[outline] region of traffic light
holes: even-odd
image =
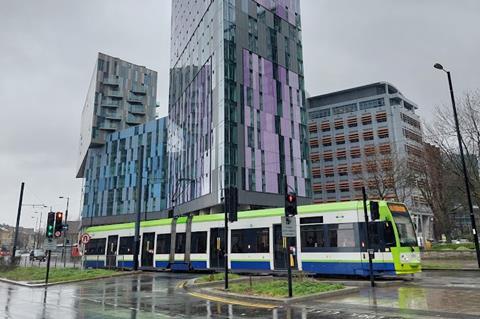
[[[235,187],[229,187],[225,189],[225,211],[228,215],[228,219],[230,222],[234,222],[238,220],[238,189]]]
[[[55,229],[54,236],[57,237],[61,237],[63,229],[63,213],[61,212],[57,212],[55,216]]]
[[[296,194],[292,193],[287,193],[285,197],[285,215],[288,216],[292,216],[297,215],[297,199]]]
[[[374,220],[378,220],[380,219],[379,204],[377,201],[370,201],[370,206],[371,218],[372,222]]]
[[[49,238],[53,238],[54,234],[55,215],[55,213],[54,212],[50,212],[48,213],[47,222],[46,237]]]

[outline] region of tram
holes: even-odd
[[[368,254],[366,247],[366,226],[362,201],[344,202],[299,206],[296,218],[296,237],[289,239],[288,245],[292,251],[294,268],[309,273],[318,274],[367,276],[369,272]],[[205,215],[141,221],[140,266],[145,269],[193,271],[198,270],[218,270],[224,267],[225,260],[224,221],[224,214]],[[286,270],[287,264],[281,227],[281,218],[284,214],[284,208],[275,208],[238,212],[238,221],[229,224],[228,241],[229,268],[234,272],[272,272]],[[419,249],[413,224],[409,212],[404,204],[384,201],[378,201],[378,211],[372,213],[368,207],[369,218],[370,248],[374,250],[373,269],[376,276],[395,276],[415,273],[421,270]],[[90,227],[85,230],[92,238],[85,248],[84,266],[88,268],[133,268],[134,231],[135,223],[124,223]]]

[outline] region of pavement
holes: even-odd
[[[0,283],[0,318],[8,319],[13,318],[59,318],[63,319],[78,318],[237,318],[360,318],[368,319],[385,318],[480,318],[480,276],[475,272],[444,272],[425,272],[416,276],[415,280],[393,286],[372,289],[368,287],[361,288],[359,292],[350,295],[306,302],[295,306],[286,306],[270,309],[249,307],[242,305],[230,304],[224,299],[206,299],[190,295],[180,286],[184,281],[199,276],[191,274],[159,273],[145,273],[122,277],[42,288],[30,288]]]

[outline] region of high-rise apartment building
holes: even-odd
[[[78,178],[84,177],[85,166],[89,149],[93,149],[104,145],[108,134],[141,124],[151,120],[155,119],[156,97],[157,73],[142,66],[136,65],[99,52],[88,91],[82,115],[79,157],[77,174]]]
[[[140,210],[143,219],[150,219],[166,217],[167,204],[166,199],[167,169],[166,152],[167,136],[166,117],[148,122],[147,123],[109,134],[103,147],[89,149],[85,166],[83,199],[82,204],[82,211],[83,225],[106,224],[133,221],[138,210],[137,202],[138,196],[137,188],[140,180],[141,190],[141,197]],[[143,169],[139,176],[140,153],[143,149]]]
[[[228,186],[237,186],[239,190],[239,204],[245,208],[252,207],[281,206],[283,202],[284,180],[286,175],[289,188],[295,190],[300,197],[308,198],[311,192],[306,125],[306,116],[299,0],[173,0],[172,5],[172,21],[169,120],[168,201],[175,204],[175,214],[199,211],[206,213],[222,210],[223,189]]]
[[[415,112],[417,105],[406,98],[399,90],[389,83],[381,82],[313,97],[308,100],[310,160],[311,159],[313,198],[316,203],[344,201],[362,198],[361,187],[366,186],[370,198],[381,198],[405,201],[409,207],[415,222],[425,238],[431,238],[432,215],[415,186],[411,172],[416,170],[423,159],[423,137],[420,119]]]

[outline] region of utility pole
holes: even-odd
[[[367,197],[365,187],[362,187],[363,201],[364,212],[365,224],[365,238],[366,238],[365,242],[366,250],[368,255],[369,265],[369,272],[371,287],[375,287],[374,277],[373,270],[373,260],[372,262],[374,251],[373,253],[373,249],[370,249],[370,242],[369,223],[367,207]]]
[[[16,225],[14,239],[12,251],[11,260],[11,264],[14,265],[15,261],[15,257],[18,239],[19,229],[20,219],[21,215],[21,211],[23,200],[24,189],[25,183],[23,182],[22,181],[21,186],[19,201],[17,215]]]
[[[434,64],[434,68],[441,70],[447,73],[449,87],[454,116],[456,130],[460,153],[463,171],[469,209],[472,228],[472,232],[474,239],[478,266],[480,269],[480,247],[478,235],[476,226],[476,222],[473,207],[473,205],[470,188],[470,183],[467,169],[464,154],[463,145],[463,141],[460,129],[455,99],[450,71],[444,69],[442,65],[438,63]]]
[[[141,145],[138,150],[139,154],[137,156],[139,162],[137,166],[137,181],[136,185],[137,189],[136,196],[136,213],[135,232],[133,252],[134,257],[134,271],[137,271],[139,267],[139,261],[140,239],[140,227],[141,217],[142,195],[142,183],[143,167],[144,147],[145,146]]]

